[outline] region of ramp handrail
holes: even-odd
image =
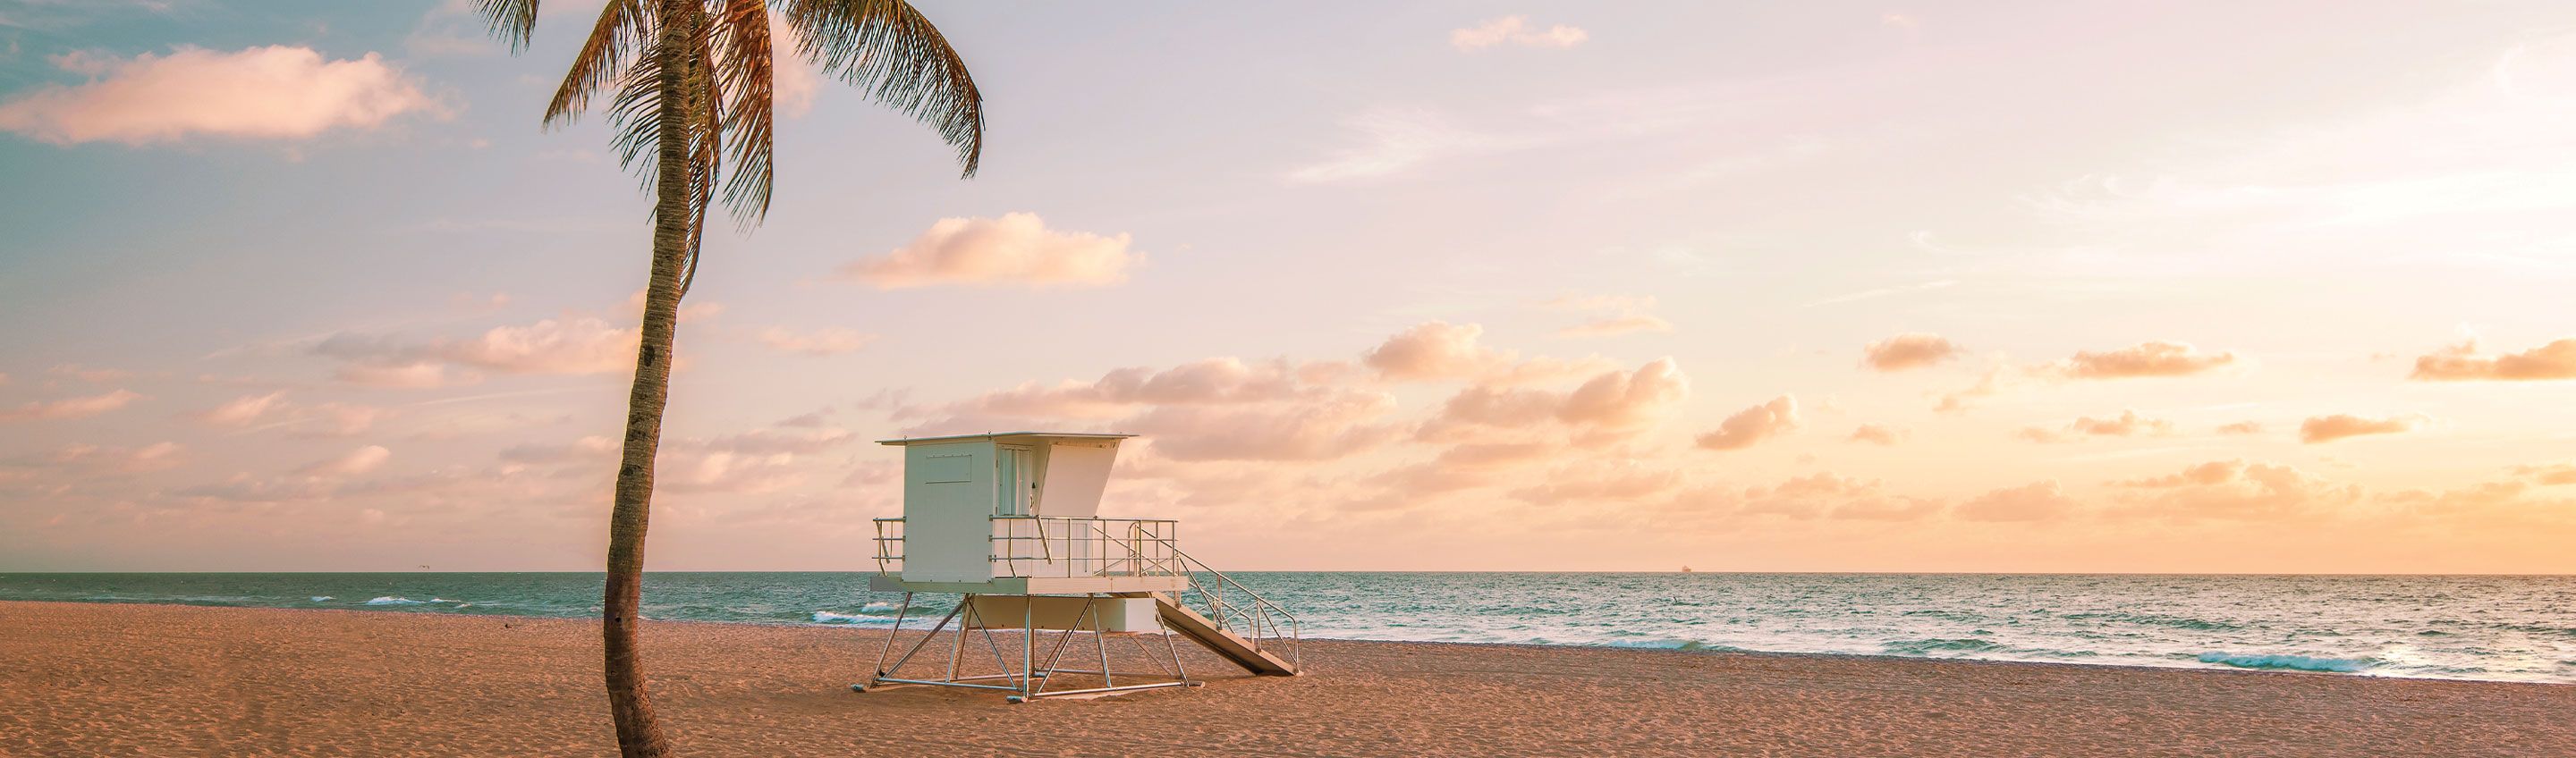
[[[1303,669],[1297,650],[1301,638],[1298,620],[1280,606],[1176,548],[1171,553],[1177,558],[1190,582],[1189,591],[1197,592],[1208,610],[1207,615],[1219,628],[1243,638],[1257,651],[1282,648],[1291,667]],[[1201,573],[1214,578],[1213,582],[1201,581]],[[1176,596],[1174,602],[1178,605],[1182,601]]]

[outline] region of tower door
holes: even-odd
[[[997,505],[995,516],[1022,516],[1035,515],[1035,474],[1031,448],[1017,446],[1002,446],[997,449],[996,464]]]

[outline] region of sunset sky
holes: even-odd
[[[655,569],[867,569],[869,519],[897,511],[895,436],[1019,429],[1132,432],[1103,514],[1182,519],[1183,548],[1224,569],[1606,569],[1802,571],[2576,572],[2576,78],[2576,26],[2563,3],[1320,3],[920,4],[974,71],[991,123],[980,176],[964,181],[936,135],[799,63],[783,71],[777,200],[763,226],[714,234],[684,315],[649,556]],[[647,255],[646,198],[612,155],[599,116],[551,133],[537,119],[596,5],[553,0],[524,56],[491,42],[463,3],[0,0],[0,570],[592,570],[598,567]]]

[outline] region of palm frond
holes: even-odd
[[[650,8],[636,0],[609,0],[546,110],[542,123],[551,127],[569,124],[584,110],[593,94],[618,78],[629,51],[646,43]]]
[[[800,52],[830,73],[870,93],[879,102],[927,124],[956,149],[965,176],[972,176],[978,167],[984,128],[982,99],[963,61],[929,20],[903,0],[784,0],[784,15],[799,35]]]
[[[485,18],[492,32],[503,39],[514,53],[524,50],[529,43],[538,14],[538,0],[476,0],[476,11]]]
[[[716,93],[723,108],[720,119],[721,137],[728,145],[732,166],[724,188],[726,203],[743,226],[755,225],[767,211],[772,184],[774,64],[767,3],[763,0],[724,0],[724,6],[716,15]]]

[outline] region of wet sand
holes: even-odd
[[[1144,755],[1343,756],[1418,755],[2080,756],[2576,756],[2576,686],[2380,679],[2333,675],[1552,647],[1310,641],[1303,648],[1307,677],[1254,678],[1184,644],[1185,663],[1207,686],[1009,705],[998,694],[922,687],[850,692],[873,661],[882,631],[657,621],[646,626],[647,660],[660,710],[683,755]],[[0,755],[602,755],[614,752],[600,690],[595,622],[345,611],[0,602]]]

